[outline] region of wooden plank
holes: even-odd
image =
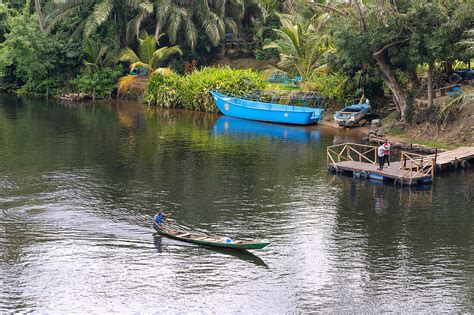
[[[474,147],[462,147],[449,151],[438,153],[436,160],[436,164],[439,166],[445,165],[446,164],[450,164],[457,160],[466,160],[473,159],[474,157]],[[435,158],[434,157],[434,155],[429,155],[425,157]]]
[[[382,170],[377,170],[377,166],[369,163],[354,161],[343,161],[335,164],[338,168],[342,170],[352,171],[363,171],[378,174],[390,178],[396,179],[400,178],[409,179],[409,171],[405,170],[400,170],[399,165],[400,167],[400,162],[391,162],[391,168],[385,168]],[[427,178],[432,178],[429,174],[418,173],[411,177],[415,180]]]

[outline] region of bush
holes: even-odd
[[[113,91],[117,86],[117,79],[122,73],[121,69],[102,68],[92,73],[86,72],[82,73],[72,82],[78,91],[91,95],[93,99],[97,99],[109,97]]]
[[[149,104],[156,105],[160,107],[172,108],[180,107],[179,90],[183,77],[177,74],[173,74],[168,76],[164,76],[160,74],[155,74],[148,80],[144,95],[145,101]]]
[[[243,95],[252,90],[265,88],[266,83],[260,76],[260,74],[251,70],[232,69],[228,67],[206,67],[185,76],[174,75],[166,77],[159,75],[155,75],[148,81],[145,93],[145,100],[150,104],[154,104],[161,107],[178,107],[197,111],[218,112],[217,108],[209,93],[212,90],[218,90],[226,94],[231,94],[236,96]]]
[[[307,81],[303,83],[305,89],[318,91],[321,95],[330,100],[335,100],[341,103],[343,103],[346,98],[351,98],[352,94],[347,88],[347,82],[348,78],[341,74],[337,73],[333,73],[329,75],[314,75],[310,77]]]

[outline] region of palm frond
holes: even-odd
[[[153,69],[150,65],[150,64],[139,61],[138,62],[132,63],[129,68],[131,73],[135,68],[138,69],[142,68],[146,69],[148,74],[150,74],[153,70]]]
[[[143,39],[142,38],[139,48],[139,57],[142,62],[147,63],[149,64],[152,58],[157,46],[154,36],[148,35]]]
[[[159,34],[161,33],[162,29],[166,24],[169,17],[170,13],[174,11],[173,9],[174,7],[171,1],[172,0],[158,0],[157,3],[157,9],[155,18],[156,20],[155,33],[155,37]]]
[[[186,40],[189,46],[193,49],[196,47],[198,38],[198,31],[194,23],[189,17],[190,16],[185,16],[184,19],[185,34]]]
[[[172,13],[171,14],[170,13],[167,33],[169,37],[171,43],[175,43],[177,39],[177,35],[179,30],[181,26],[182,17],[182,13],[181,10],[177,9]]]
[[[127,47],[127,48],[122,49],[122,50],[119,55],[119,59],[120,61],[124,61],[132,63],[139,62],[140,60],[140,59],[132,49]]]
[[[229,18],[224,20],[226,28],[229,31],[235,36],[237,36],[238,32],[238,28],[237,24],[234,19]]]
[[[125,76],[120,78],[119,80],[118,87],[117,95],[118,97],[120,93],[124,93],[128,92],[133,85],[134,81],[136,80],[137,76],[131,75],[127,75]]]
[[[90,2],[86,0],[71,0],[62,5],[57,9],[49,16],[47,18],[48,21],[46,29],[48,33],[53,29],[61,22],[69,16],[76,15],[90,6]]]
[[[153,4],[150,2],[146,0],[127,0],[126,2],[129,7],[139,10],[141,13],[145,12],[149,14],[153,12]]]
[[[154,69],[158,68],[159,64],[164,62],[165,61],[172,55],[177,54],[182,55],[183,53],[179,46],[175,46],[167,47],[166,46],[158,49],[154,52],[153,57],[150,63],[150,66]]]
[[[87,18],[84,29],[84,36],[88,37],[103,23],[107,20],[113,8],[113,0],[103,0],[103,1],[95,5],[93,13]]]

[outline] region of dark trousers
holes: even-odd
[[[379,165],[379,169],[383,169],[384,164],[385,160],[385,156],[379,156],[378,159]]]
[[[389,155],[385,155],[384,158],[384,165],[386,162],[389,167],[390,165],[390,160]]]

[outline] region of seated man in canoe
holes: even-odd
[[[159,225],[163,223],[165,219],[171,215],[171,213],[167,214],[166,215],[163,211],[163,209],[159,209],[159,210],[155,215],[153,220],[155,224]]]

